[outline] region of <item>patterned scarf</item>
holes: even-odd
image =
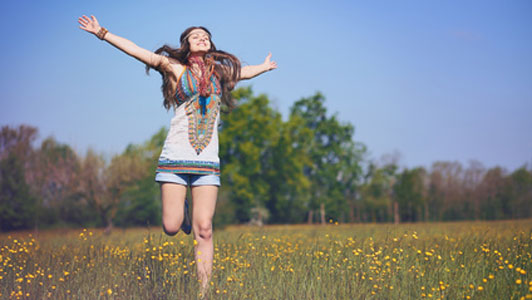
[[[199,89],[200,95],[204,97],[208,97],[212,92],[212,88],[210,80],[214,70],[214,62],[212,58],[206,58],[207,64],[205,63],[204,59],[202,59],[198,56],[193,56],[188,58],[188,66],[194,71],[193,65],[197,65],[197,66],[201,72],[201,79],[198,73],[196,75],[199,79]]]

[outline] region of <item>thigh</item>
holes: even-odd
[[[200,186],[192,186],[191,190],[193,202],[193,222],[197,223],[200,222],[211,221],[214,215],[217,197],[218,190],[218,186],[210,185],[202,185]]]
[[[183,207],[187,189],[185,185],[173,183],[166,182],[161,184],[162,211],[163,215],[163,219],[167,217],[173,219],[175,216],[183,214]]]
[[[220,186],[220,177],[216,175],[191,175],[190,178],[190,185],[193,186],[200,186],[209,185]]]

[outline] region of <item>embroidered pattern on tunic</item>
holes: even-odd
[[[180,160],[176,161],[172,160],[159,160],[156,172],[184,173],[201,174],[220,175],[220,168],[219,163],[215,162],[207,161],[200,161]]]
[[[188,137],[191,145],[198,155],[206,148],[211,140],[216,121],[220,108],[220,95],[219,83],[215,75],[211,76],[210,82],[213,93],[208,97],[199,96],[199,81],[187,67],[182,75],[176,91],[176,100],[178,105],[185,103],[185,109],[188,120]]]
[[[188,126],[188,135],[190,144],[195,150],[197,154],[200,154],[208,145],[211,139],[219,107],[215,97],[202,97],[198,93],[195,97],[198,99],[187,103],[185,108],[189,123]]]
[[[210,175],[220,175],[220,165],[218,155],[218,136],[217,131],[221,102],[221,84],[214,73],[207,82],[210,86],[210,96],[202,97],[199,90],[199,80],[189,68],[185,66],[178,79],[175,95],[176,106],[174,110],[175,114],[172,120],[158,163],[156,172],[163,173],[172,173]]]

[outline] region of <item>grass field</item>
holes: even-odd
[[[230,227],[214,232],[215,258],[208,299],[532,299],[532,220],[490,222],[426,223],[393,225],[389,224],[371,224],[311,226],[302,225],[255,227]],[[138,228],[125,230],[117,229],[110,235],[103,235],[101,230],[93,229],[6,233],[0,234],[0,299],[198,299],[192,237],[181,233],[173,237],[166,237],[160,228]]]

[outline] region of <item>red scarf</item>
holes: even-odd
[[[192,65],[196,64],[201,72],[201,79],[199,75],[200,74],[196,74],[199,79],[199,89],[200,95],[204,97],[208,97],[212,92],[210,77],[212,76],[214,69],[214,64],[210,63],[208,68],[204,60],[198,56],[193,56],[188,58],[188,65],[192,70]]]

